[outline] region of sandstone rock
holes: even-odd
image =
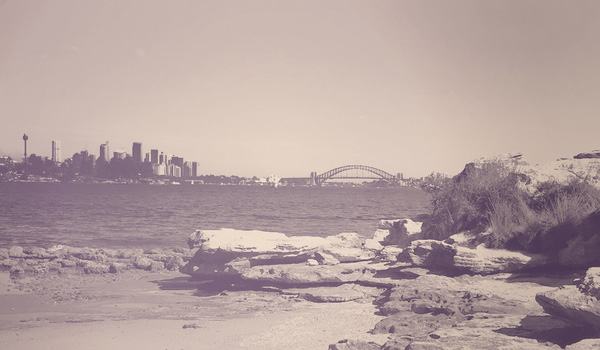
[[[110,271],[110,266],[93,262],[86,262],[86,263],[83,269],[85,274],[100,274],[109,273]]]
[[[19,246],[12,246],[8,251],[9,257],[14,258],[23,258],[27,255],[24,252],[23,248]]]
[[[323,287],[301,288],[285,289],[281,292],[285,294],[291,294],[298,295],[299,298],[314,302],[345,302],[352,301],[374,296],[380,294],[383,290],[373,287],[367,287],[354,284],[344,284],[339,286]]]
[[[504,272],[513,272],[529,268],[539,267],[547,263],[547,259],[541,255],[529,254],[499,249],[487,249],[480,245],[476,249],[472,249],[465,247],[456,247],[456,254],[454,257],[454,265],[457,269],[466,271],[470,273],[483,274],[488,274]]]
[[[586,275],[582,282],[578,286],[579,290],[584,294],[600,299],[600,267],[594,267],[587,270]]]
[[[4,248],[0,248],[0,260],[8,259],[10,257],[9,254],[8,249]]]
[[[597,268],[589,269],[583,282],[578,286],[569,285],[545,292],[536,294],[536,300],[543,308],[545,312],[551,315],[565,320],[575,325],[582,326],[593,326],[597,331],[600,336],[600,300],[595,296],[597,292],[596,285],[598,270]]]
[[[151,261],[150,267],[146,268],[150,271],[161,271],[165,269],[165,266],[163,262],[157,261]]]
[[[148,270],[151,268],[153,261],[147,258],[141,256],[137,256],[133,261],[133,264],[135,268],[144,270]]]
[[[340,263],[340,261],[333,256],[329,254],[322,252],[316,252],[314,255],[315,261],[316,259],[320,266],[321,265],[336,265]]]
[[[399,261],[408,261],[417,266],[442,270],[452,273],[491,274],[495,273],[512,272],[530,268],[538,267],[546,264],[548,260],[543,255],[529,254],[499,249],[489,249],[485,248],[481,245],[475,249],[459,246],[455,246],[442,242],[434,240],[418,240],[411,243],[399,256]]]
[[[418,241],[413,241],[409,247],[405,248],[398,258],[399,261],[407,261],[412,263],[413,265],[431,268],[452,268],[454,264],[454,257],[456,254],[456,248],[451,245],[435,240],[416,240]]]
[[[112,273],[121,273],[129,269],[129,265],[128,264],[120,263],[112,263],[109,267],[109,272]]]
[[[566,346],[564,350],[595,350],[600,349],[600,339],[586,339],[571,345]]]
[[[319,264],[319,262],[315,259],[311,259],[313,258],[306,260],[306,265],[309,266],[318,266]]]
[[[370,342],[351,340],[345,339],[347,340],[342,340],[335,344],[329,345],[329,350],[379,350],[381,346],[375,343]]]
[[[218,250],[240,253],[255,253],[253,255],[273,253],[282,253],[297,252],[309,249],[313,249],[325,245],[325,239],[320,237],[315,237],[299,236],[289,237],[282,233],[259,231],[258,230],[248,231],[229,229],[223,229],[219,230],[196,230],[187,241],[190,248],[198,247],[207,252],[214,252]]]
[[[287,264],[263,266],[256,266],[242,269],[238,271],[242,278],[246,280],[284,284],[311,284],[334,283],[344,283],[357,281],[365,275],[374,275],[381,269],[387,269],[383,264],[369,264],[365,262],[358,262],[356,263],[346,263],[335,265],[327,265],[309,266],[305,264]]]
[[[176,271],[181,267],[185,265],[185,262],[181,256],[169,256],[165,262],[164,264],[166,269],[170,271]]]
[[[375,233],[373,239],[383,245],[395,245],[403,248],[409,245],[410,242],[416,239],[420,238],[422,223],[413,221],[410,219],[400,219],[396,220],[381,220],[378,225],[378,229]]]

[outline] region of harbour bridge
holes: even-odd
[[[397,181],[400,176],[395,176],[389,173],[374,167],[362,165],[347,165],[338,167],[318,175],[316,172],[312,172],[310,178],[313,185],[321,186],[326,181],[330,179],[378,179],[393,182]]]

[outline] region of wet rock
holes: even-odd
[[[342,340],[335,344],[329,344],[329,350],[379,350],[381,346],[378,344],[372,342],[368,342],[355,340],[351,340],[345,339],[347,340]]]

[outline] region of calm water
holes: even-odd
[[[0,183],[0,246],[26,245],[50,246],[56,244],[79,246],[120,248],[125,247],[183,247],[190,233],[197,229],[229,228],[283,232],[289,235],[331,235],[343,232],[356,232],[369,238],[376,229],[379,220],[414,216],[429,211],[429,197],[422,191],[410,188],[278,188],[231,186],[190,185],[172,186],[47,183]]]

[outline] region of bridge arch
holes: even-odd
[[[314,172],[310,175],[313,183],[319,186],[326,181],[333,178],[338,179],[382,179],[390,181],[396,181],[396,176],[377,168],[364,165],[344,165],[346,166],[337,167],[319,175]],[[354,172],[352,175],[340,176],[341,173]]]

